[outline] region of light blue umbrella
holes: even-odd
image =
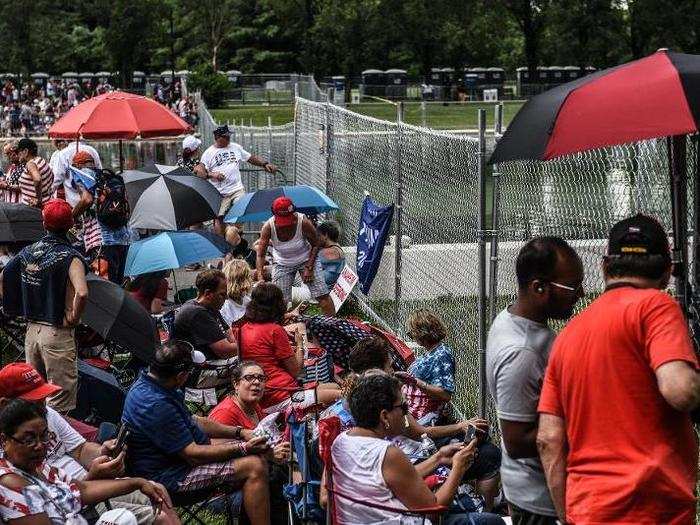
[[[225,223],[254,222],[263,222],[272,216],[271,206],[274,200],[279,197],[284,196],[290,198],[299,212],[306,214],[317,214],[340,209],[329,197],[319,190],[313,187],[304,185],[284,186],[260,190],[253,193],[247,193],[234,204],[224,218]]]
[[[192,263],[199,262],[221,257],[231,248],[223,237],[204,231],[174,231],[170,232],[164,232],[152,237],[130,244],[125,265],[125,275],[133,276],[151,272],[175,269]]]

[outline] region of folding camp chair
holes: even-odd
[[[447,511],[447,507],[438,505],[422,508],[404,509],[372,503],[339,490],[333,485],[333,467],[331,447],[333,442],[340,432],[341,426],[340,419],[336,416],[319,420],[319,447],[320,455],[325,467],[326,481],[326,489],[328,496],[328,502],[326,512],[326,520],[329,525],[338,525],[335,509],[335,498],[341,498],[352,502],[357,505],[383,510],[402,515],[421,517],[425,524],[429,517],[432,522],[438,524],[442,522],[442,514]]]
[[[214,488],[171,494],[171,498],[174,506],[180,510],[180,516],[183,525],[193,524],[198,525],[208,525],[211,519],[203,513],[210,511],[210,507],[217,502],[223,503],[225,522],[228,525],[233,525],[237,517],[231,507],[229,500],[229,495],[236,491],[227,491],[222,487],[214,487]]]
[[[314,452],[309,445],[311,440],[310,421],[311,414],[304,415],[302,411],[296,411],[292,410],[289,415],[287,421],[290,437],[290,446],[291,450],[289,468],[289,482],[284,488],[284,495],[288,501],[289,519],[290,523],[294,523],[296,518],[303,524],[324,523],[325,515],[320,505],[320,476],[314,477],[312,466]],[[294,476],[295,471],[300,477],[299,482],[295,483]]]
[[[26,329],[26,323],[19,319],[12,319],[4,315],[0,309],[0,332],[2,339],[0,350],[0,365],[8,364],[12,362],[25,361],[24,344]]]

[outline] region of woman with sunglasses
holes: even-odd
[[[50,439],[46,418],[46,408],[42,405],[17,399],[9,402],[0,410],[0,443],[4,456],[0,461],[0,522],[21,525],[82,525],[87,523],[80,513],[83,507],[139,490],[170,518],[166,523],[181,523],[173,511],[167,492],[162,486],[141,478],[127,478],[115,480],[99,480],[81,481],[73,480],[63,471],[46,463],[47,445]]]
[[[440,457],[439,461],[451,468],[448,477],[436,493],[431,492],[419,472],[404,454],[387,439],[399,435],[403,431],[408,410],[401,393],[401,384],[396,378],[382,373],[361,376],[348,399],[349,407],[357,426],[338,435],[331,448],[333,483],[333,494],[336,516],[339,523],[350,524],[400,523],[407,524],[423,524],[423,518],[407,516],[403,511],[440,505],[450,506],[464,474],[474,460],[476,440],[464,445],[455,445],[456,452],[450,457]],[[466,514],[447,514],[445,522],[450,524],[469,523]]]
[[[264,416],[260,403],[264,393],[267,377],[261,367],[253,361],[243,361],[232,370],[232,393],[222,400],[212,411],[208,417],[216,422],[231,426],[238,426],[248,430],[254,430]],[[269,459],[280,463],[288,461],[290,450],[289,442],[282,442],[273,447]]]

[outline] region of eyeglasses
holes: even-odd
[[[396,405],[392,405],[392,409],[401,408],[401,410],[403,415],[407,415],[408,413],[408,408],[409,410],[408,403],[405,401],[401,403]]]
[[[561,289],[566,290],[570,292],[575,293],[583,292],[583,282],[580,283],[575,287],[570,286],[558,283],[553,281],[549,281],[549,284]]]
[[[17,443],[27,447],[36,447],[39,443],[44,444],[51,442],[52,434],[47,430],[40,435],[33,435],[32,437],[28,437],[24,439],[19,439],[12,436],[7,437]]]
[[[252,383],[257,380],[258,382],[263,383],[267,381],[267,376],[263,374],[248,374],[243,376],[242,375],[242,379],[249,383]]]

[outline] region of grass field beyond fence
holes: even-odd
[[[494,119],[494,103],[427,103],[425,111],[425,126],[437,129],[472,129],[477,127],[478,119],[478,110],[482,108],[487,109],[487,128],[492,128]],[[210,110],[216,121],[248,125],[252,122],[253,126],[266,126],[270,116],[273,125],[280,125],[294,121],[293,105],[242,105],[225,108]],[[396,121],[396,107],[388,103],[375,102],[348,105],[347,108],[358,113],[384,120]],[[420,102],[406,102],[404,106],[404,121],[409,124],[418,125],[423,125],[423,113]],[[508,101],[504,103],[504,123],[507,125],[522,106],[522,102],[516,101],[512,102]]]

